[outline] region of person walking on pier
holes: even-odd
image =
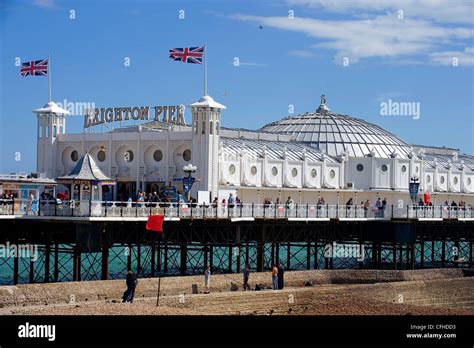
[[[121,302],[128,302],[133,303],[134,296],[136,287],[138,283],[137,277],[136,276],[133,272],[129,271],[128,271],[126,275],[126,280],[127,290],[124,292],[123,297],[123,301]]]
[[[208,266],[204,273],[205,277],[205,285],[206,293],[210,293],[210,283],[211,271],[209,266]]]
[[[278,271],[277,275],[278,281],[278,289],[281,290],[284,288],[284,274],[285,270],[284,267],[281,262],[278,262]]]
[[[274,263],[272,266],[272,289],[274,290],[278,290],[278,269]]]
[[[250,290],[250,287],[248,283],[249,279],[250,271],[249,264],[246,264],[245,268],[243,272],[243,289],[246,290]]]

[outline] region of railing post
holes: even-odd
[[[295,216],[297,219],[298,215],[298,203],[296,203],[296,212]]]
[[[307,202],[306,207],[306,218],[310,217],[309,216],[309,205]]]
[[[138,217],[138,202],[135,203],[136,206],[135,209],[136,207],[135,212],[135,217]]]
[[[54,216],[57,216],[57,199],[54,199]]]
[[[392,203],[391,208],[391,221],[394,217],[394,208]]]
[[[39,198],[38,201],[38,216],[41,216],[41,198]]]
[[[105,201],[104,211],[105,215],[106,218],[107,216],[107,201]]]
[[[326,218],[329,218],[329,210],[328,206],[330,205],[326,204]]]
[[[180,206],[178,202],[177,204],[177,215],[178,219],[180,215]]]
[[[266,204],[264,204],[263,207],[263,217],[265,220],[266,216]]]
[[[339,210],[338,209],[339,205],[337,203],[336,205],[336,219],[340,218],[339,217]]]
[[[69,203],[71,207],[71,216],[74,216],[74,201],[72,200],[73,201],[69,201]]]
[[[123,200],[121,201],[120,212],[120,217],[123,217]]]
[[[240,217],[242,217],[242,215],[243,203],[238,204],[240,205]]]
[[[15,207],[14,209],[15,204],[14,203],[15,199],[12,195],[12,215],[14,215],[15,211]]]
[[[251,214],[253,218],[254,216],[254,204],[252,201],[252,214]]]

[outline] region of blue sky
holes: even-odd
[[[208,44],[209,94],[228,108],[223,115],[223,125],[229,127],[258,128],[267,123],[287,116],[289,105],[294,105],[295,114],[316,110],[322,93],[327,96],[329,106],[333,111],[358,117],[380,125],[410,143],[460,148],[462,152],[474,154],[474,110],[473,105],[474,59],[473,38],[474,6],[471,1],[441,0],[435,2],[410,0],[390,1],[347,0],[334,2],[323,0],[253,1],[119,1],[68,1],[50,0],[0,1],[0,121],[1,151],[0,172],[36,170],[36,123],[31,110],[46,104],[48,96],[46,77],[21,77],[15,58],[27,61],[52,56],[53,101],[92,102],[98,107],[190,104],[203,94],[202,66],[173,62],[168,57],[168,48]],[[421,117],[416,120],[409,116],[384,116],[380,114],[380,103],[388,100],[420,103]],[[82,132],[83,116],[77,115],[67,119],[67,132]],[[234,57],[239,58],[240,66],[234,66]],[[123,64],[128,56],[131,66]],[[15,153],[22,155],[18,162]]]

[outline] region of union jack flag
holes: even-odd
[[[202,62],[204,51],[204,47],[192,47],[188,48],[171,48],[169,51],[169,58],[175,61],[180,61],[184,63],[202,64]]]
[[[25,77],[29,75],[38,76],[44,76],[48,74],[48,59],[43,59],[45,60],[39,60],[22,63],[21,68],[21,74],[24,78]]]

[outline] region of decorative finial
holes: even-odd
[[[324,114],[330,111],[329,107],[327,105],[327,99],[324,93],[322,96],[321,94],[321,101],[320,105],[316,111],[317,113]]]

